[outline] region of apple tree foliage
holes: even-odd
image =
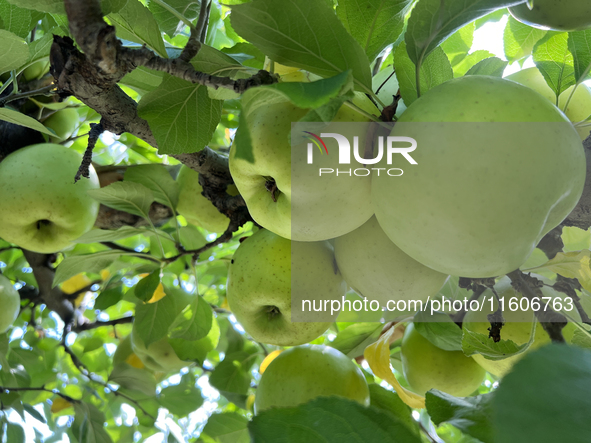
[[[490,373],[473,395],[462,399],[433,389],[423,397],[409,391],[400,366],[401,325],[354,321],[354,317],[340,317],[326,333],[312,342],[334,347],[359,363],[369,384],[371,406],[333,397],[316,399],[297,407],[272,409],[254,416],[252,406],[260,376],[258,369],[267,354],[278,348],[253,341],[231,314],[225,297],[228,266],[240,239],[257,230],[247,217],[232,219],[226,232],[212,233],[176,214],[180,188],[174,179],[182,162],[193,168],[210,148],[204,171],[227,153],[237,126],[248,127],[244,115],[261,86],[270,102],[277,95],[313,112],[305,118],[330,120],[353,90],[369,94],[390,121],[425,92],[449,80],[466,75],[503,76],[504,70],[533,61],[556,96],[591,78],[591,29],[563,32],[533,28],[514,19],[506,9],[525,0],[201,0],[0,0],[0,160],[18,148],[51,139],[81,153],[95,143],[92,159],[103,186],[91,195],[102,204],[95,229],[80,237],[72,248],[55,254],[35,254],[0,239],[0,271],[20,291],[21,311],[15,323],[0,338],[0,435],[3,442],[185,442],[462,442],[589,441],[591,422],[591,334],[583,322],[577,326],[570,345],[548,345],[525,355],[500,382]],[[577,279],[573,291],[586,298],[591,287],[589,221],[581,210],[577,222],[554,237],[563,244],[549,259],[538,248],[524,267],[551,278]],[[413,327],[439,349],[482,355],[491,360],[522,353],[531,344],[504,340],[490,345],[479,332],[463,331],[444,313],[435,323],[418,313]],[[273,71],[280,65],[303,69],[323,78],[322,88],[309,84],[259,86],[276,82],[260,70]],[[491,23],[504,23],[500,54],[472,49],[476,32]],[[178,355],[174,362],[167,360],[168,351],[155,352],[148,364],[132,351],[136,334],[146,347],[155,342]],[[452,276],[438,293],[453,298],[471,297],[464,281]],[[121,45],[103,40],[107,23],[112,26]],[[182,60],[184,68],[166,62],[173,59]]]

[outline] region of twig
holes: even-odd
[[[100,385],[115,395],[125,399],[130,402],[138,408],[145,414],[153,419],[155,419],[148,411],[139,404],[139,402],[127,395],[117,390],[113,389],[108,383],[104,382],[95,374],[89,371],[87,367],[83,364],[69,347],[65,344],[66,328],[64,328],[63,336],[61,344],[65,351],[71,358],[74,365],[82,375],[86,376],[91,381]]]
[[[0,395],[12,391],[33,391],[48,392],[59,396],[65,400],[71,403],[81,403],[81,400],[75,399],[67,395],[60,392],[56,389],[48,389],[44,387],[10,387],[0,386]]]
[[[100,327],[109,326],[114,326],[122,324],[128,324],[134,322],[134,316],[123,317],[107,321],[97,321],[90,323],[81,324],[74,327],[72,329],[73,332],[80,332],[95,329]]]
[[[82,177],[89,178],[90,174],[90,167],[92,163],[92,153],[95,146],[100,136],[104,131],[104,129],[101,123],[96,124],[91,122],[87,148],[83,156],[82,162],[74,178],[74,182],[76,182]]]
[[[4,107],[8,103],[17,100],[34,96],[45,95],[49,93],[56,88],[56,85],[52,84],[51,85],[35,90],[14,94],[8,96],[0,100],[0,107]]]

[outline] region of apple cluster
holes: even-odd
[[[418,146],[412,155],[417,164],[407,169],[402,177],[322,177],[322,182],[294,177],[303,168],[294,168],[289,140],[290,125],[308,113],[287,101],[253,108],[249,116],[249,138],[255,160],[253,164],[237,155],[242,138],[237,137],[230,153],[230,169],[237,188],[245,200],[253,219],[264,228],[240,244],[229,270],[228,303],[242,325],[256,340],[277,345],[295,345],[306,343],[323,333],[332,319],[325,316],[300,322],[290,321],[294,300],[300,300],[302,292],[317,299],[341,298],[348,285],[362,296],[384,305],[390,300],[424,300],[435,295],[449,275],[477,278],[498,277],[519,268],[526,261],[541,238],[567,216],[580,198],[585,180],[585,159],[580,135],[544,91],[536,92],[543,79],[538,71],[525,70],[511,80],[485,76],[468,76],[452,80],[431,90],[410,105],[397,121],[390,135],[415,138]],[[365,114],[378,114],[372,103],[364,96],[357,96],[353,103],[367,112],[362,114],[344,105],[332,122],[370,121]],[[572,119],[578,119],[585,112],[577,109],[578,102],[584,108],[591,100],[590,91],[583,88],[567,111]],[[365,145],[364,135],[360,135],[359,145]]]

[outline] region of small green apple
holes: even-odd
[[[375,217],[371,217],[365,224],[351,232],[334,240],[335,258],[345,281],[356,291],[361,295],[371,300],[377,300],[381,306],[386,306],[389,300],[425,300],[430,296],[434,296],[444,283],[448,276],[433,270],[419,263],[400,250],[386,235],[379,225]]]
[[[2,308],[0,312],[0,334],[4,333],[13,325],[19,314],[20,310],[20,297],[18,292],[14,287],[8,278],[1,274],[0,275],[0,307]]]
[[[41,60],[34,63],[23,70],[23,76],[26,81],[30,81],[35,80],[40,78],[48,72],[49,72],[50,64],[49,60]]]
[[[509,310],[509,301],[514,298],[518,301],[522,298],[521,294],[515,292],[508,277],[504,277],[494,286],[499,298],[504,299],[505,308],[503,312],[504,325],[501,329],[500,334],[502,340],[510,340],[521,346],[530,340],[532,327],[532,321],[535,317],[532,310]],[[467,311],[463,321],[463,328],[478,333],[489,336],[490,324],[486,317],[497,309],[498,304],[492,291],[488,289],[480,296],[486,301],[482,311]],[[501,379],[525,353],[499,360],[489,360],[479,353],[472,356],[476,362],[488,372]],[[537,323],[535,333],[534,340],[526,352],[536,349],[552,341],[539,323]],[[564,298],[565,294],[559,293],[550,287],[545,286],[541,289],[544,297]],[[576,326],[570,322],[563,330],[563,335],[569,343],[572,339]],[[546,283],[552,283],[541,276],[533,275]],[[493,299],[493,305],[487,301]],[[492,343],[493,339],[489,337],[488,339]]]
[[[203,189],[199,183],[199,174],[183,164],[176,179],[180,189],[178,203],[176,208],[179,214],[183,215],[188,222],[202,227],[211,232],[223,232],[227,229],[229,222],[229,218],[219,212],[215,206],[205,197],[202,194]],[[234,185],[230,185],[227,190],[228,194],[233,195],[237,195],[238,191]]]
[[[405,331],[401,345],[401,358],[404,376],[412,389],[418,394],[423,395],[431,389],[436,389],[458,397],[470,396],[481,384],[485,376],[485,370],[478,365],[472,358],[466,356],[460,351],[448,351],[441,349],[434,345],[417,331],[413,323],[409,323]]]
[[[586,29],[591,27],[591,3],[587,0],[534,0],[532,9],[525,3],[509,8],[509,11],[514,18],[527,25],[544,29],[549,29],[568,32],[582,30]]]
[[[74,183],[74,178],[82,161],[82,156],[74,150],[55,144],[38,144],[26,147],[12,153],[0,163],[0,237],[23,248],[40,253],[54,253],[70,246],[73,241],[92,228],[98,213],[99,203],[87,195],[88,190],[99,188],[99,181],[94,168],[90,165],[90,178]]]
[[[265,370],[257,387],[254,408],[255,414],[274,407],[293,407],[321,396],[339,396],[354,400],[365,406],[369,406],[370,400],[368,384],[360,369],[354,364],[352,360],[336,349],[327,346],[315,345],[293,347],[284,351],[275,358]]]
[[[268,105],[264,102],[258,107],[252,106],[247,117],[249,136],[255,161],[251,163],[237,156],[242,138],[238,132],[231,150],[229,161],[230,171],[240,193],[244,198],[251,215],[257,223],[280,236],[298,241],[321,241],[347,233],[363,224],[373,214],[370,198],[371,181],[369,176],[362,177],[331,174],[319,176],[319,168],[334,167],[338,145],[335,139],[328,137],[324,140],[330,155],[316,155],[313,166],[305,163],[305,155],[297,156],[297,163],[292,164],[292,152],[306,152],[306,141],[290,146],[289,136],[292,122],[298,122],[311,110],[298,108],[287,101]],[[370,122],[367,117],[343,104],[332,123],[353,122]],[[352,102],[367,113],[377,115],[378,111],[367,97],[360,94]],[[337,132],[351,139],[357,129],[353,124],[352,134],[345,134],[340,128]],[[359,146],[365,146],[366,136],[359,136]],[[328,125],[322,130],[331,133],[334,126]],[[301,73],[297,72],[297,80],[303,79]]]
[[[68,139],[74,132],[78,125],[80,117],[77,111],[73,108],[66,108],[56,112],[50,116],[43,122],[46,127],[52,129],[57,135],[57,137],[49,137],[54,141],[58,141]]]
[[[346,293],[346,285],[334,263],[333,249],[328,242],[297,242],[288,240],[262,228],[241,243],[234,255],[228,271],[227,298],[230,309],[244,329],[257,341],[268,344],[283,346],[294,346],[310,342],[326,331],[332,322],[324,320],[328,314],[320,312],[323,321],[313,321],[320,316],[317,312],[306,313],[309,322],[292,322],[292,300],[311,299],[319,301],[340,299]],[[339,314],[332,315],[332,321]]]
[[[445,274],[468,277],[491,277],[505,274],[519,268],[527,259],[543,236],[562,221],[576,205],[581,195],[585,181],[585,157],[581,140],[566,116],[540,94],[515,82],[488,76],[465,76],[444,83],[431,90],[410,105],[395,125],[391,135],[413,137],[418,144],[411,156],[417,164],[411,164],[401,156],[393,158],[393,165],[404,167],[404,174],[396,178],[383,174],[372,176],[372,201],[379,224],[390,239],[402,250],[420,263]]]
[[[137,332],[133,327],[131,335],[131,342],[132,348],[135,353],[148,369],[159,372],[163,372],[178,371],[183,368],[192,365],[193,362],[181,360],[177,355],[166,337],[152,343],[147,347]]]
[[[510,75],[505,78],[519,83],[532,89],[544,96],[554,104],[556,104],[556,95],[548,85],[543,76],[537,68],[533,67],[516,72]],[[584,84],[580,84],[577,88],[568,106],[564,112],[571,122],[575,123],[582,122],[588,118],[591,114],[591,89]],[[562,110],[570,96],[574,87],[572,86],[559,95],[558,107]],[[586,139],[591,131],[591,126],[580,126],[575,128],[579,134],[582,140]]]

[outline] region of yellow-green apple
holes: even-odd
[[[579,135],[563,113],[542,96],[531,89],[512,81],[488,76],[466,76],[446,82],[429,91],[409,106],[395,125],[391,135],[413,138],[417,144],[411,155],[416,164],[411,164],[402,155],[392,156],[392,166],[403,168],[404,174],[397,177],[374,174],[372,178],[372,201],[379,224],[390,239],[402,250],[420,263],[446,274],[469,277],[491,277],[505,274],[519,268],[527,259],[542,237],[568,215],[580,198],[585,180],[585,156]]]
[[[202,227],[211,232],[223,232],[227,229],[229,222],[229,218],[219,212],[215,206],[202,194],[203,189],[199,183],[199,173],[184,165],[181,168],[177,177],[177,182],[180,188],[178,203],[176,208],[179,214],[183,215],[188,222]],[[226,191],[231,195],[237,195],[238,191],[234,185],[230,185]]]
[[[352,360],[336,349],[327,346],[315,345],[308,345],[290,348],[284,351],[275,358],[265,370],[257,387],[254,407],[255,415],[269,408],[280,407],[292,407],[322,396],[339,396],[354,400],[365,406],[369,406],[370,399],[368,386],[367,382],[360,369],[354,364]]]
[[[32,64],[23,70],[23,76],[26,81],[30,81],[35,80],[40,78],[48,72],[50,67],[50,63],[49,60],[41,60]]]
[[[71,136],[78,125],[80,116],[74,108],[66,108],[56,112],[50,116],[44,121],[44,125],[48,128],[52,129],[57,135],[57,137],[49,137],[53,140],[65,140]]]
[[[511,310],[509,304],[511,300],[515,300],[518,305],[522,296],[514,290],[508,277],[503,277],[495,286],[495,290],[500,298],[505,300],[503,314],[504,324],[500,331],[501,340],[510,340],[521,346],[530,340],[532,328],[532,322],[535,318],[532,309],[523,310],[519,309]],[[481,296],[485,301],[483,311],[468,311],[465,316],[462,325],[464,329],[485,335],[491,345],[494,341],[489,336],[490,323],[486,316],[497,310],[498,304],[492,291],[488,288]],[[486,358],[481,354],[476,354],[472,356],[476,362],[488,372],[498,377],[503,377],[525,353],[521,353],[501,360],[491,360]],[[526,352],[530,351],[550,343],[550,338],[538,321],[535,331],[534,340]],[[559,293],[547,285],[541,288],[544,297],[559,298],[565,298],[565,293]],[[571,342],[576,326],[570,322],[563,330],[563,335],[567,341]],[[533,275],[546,283],[552,283],[541,276]],[[541,300],[541,306],[546,305],[546,300]],[[553,305],[551,301],[548,305],[551,309]]]
[[[591,27],[591,3],[587,0],[534,0],[533,7],[531,10],[526,2],[509,8],[509,11],[514,18],[527,25],[545,29],[549,29],[568,32],[586,29]]]
[[[82,161],[82,156],[74,150],[55,144],[38,144],[26,147],[11,154],[0,163],[0,237],[23,248],[39,253],[54,253],[70,246],[74,240],[91,229],[98,214],[99,203],[87,195],[88,190],[99,188],[99,181],[94,168],[90,165],[90,178],[74,183],[74,178]]]
[[[267,230],[261,229],[243,241],[235,252],[228,271],[227,298],[230,309],[238,321],[255,340],[263,343],[284,346],[294,346],[310,342],[324,333],[339,313],[330,311],[330,300],[341,300],[346,291],[346,285],[336,267],[332,248],[328,242],[302,242],[290,241]],[[302,300],[315,300],[316,304],[328,302],[328,312],[303,312],[306,321],[292,321],[292,301],[299,304]]]
[[[574,85],[567,89],[559,95],[558,107],[563,110],[571,122],[576,123],[585,121],[591,114],[591,89],[584,84],[579,84],[566,109],[564,107],[572,92]],[[544,96],[554,104],[556,104],[556,95],[546,82],[543,76],[536,67],[532,67],[521,70],[504,78],[517,82],[534,90]],[[591,126],[581,126],[575,127],[582,140],[586,139],[591,131]]]
[[[334,240],[335,257],[340,271],[348,285],[361,295],[371,300],[377,300],[381,306],[386,306],[389,300],[425,300],[430,296],[434,296],[444,283],[448,276],[433,270],[421,264],[400,250],[386,235],[379,225],[375,217],[371,217],[364,225],[345,235],[338,237]]]
[[[421,395],[432,389],[436,389],[458,397],[470,396],[480,385],[485,378],[485,370],[478,365],[472,358],[466,356],[460,351],[448,351],[438,348],[416,330],[413,323],[410,323],[405,330],[401,345],[401,358],[404,375],[412,390]]]
[[[240,132],[247,129],[239,128],[230,153],[229,166],[234,181],[254,220],[267,229],[283,237],[299,241],[316,241],[325,240],[347,233],[363,224],[373,213],[370,200],[371,177],[331,173],[318,176],[321,168],[334,170],[339,150],[337,140],[330,137],[322,137],[329,155],[320,155],[317,151],[312,164],[307,164],[306,148],[307,143],[303,138],[291,147],[289,137],[292,122],[298,122],[311,110],[298,108],[287,100],[270,104],[254,98],[246,117],[254,164],[240,157],[236,153],[242,149],[245,137],[240,137]],[[369,118],[343,104],[339,110],[332,123],[322,128],[322,133],[339,133],[352,141],[355,135],[359,136],[359,145],[362,153],[365,145],[368,124],[362,130],[363,125],[352,125],[335,129],[335,124],[346,122],[369,123]],[[352,102],[367,113],[377,115],[378,111],[368,98],[358,94]],[[339,169],[356,169],[350,164],[343,164]],[[297,80],[304,80],[304,74],[296,71]]]
[[[1,274],[0,275],[0,307],[2,308],[0,311],[0,334],[6,332],[13,324],[19,315],[20,309],[20,297],[18,292],[14,287],[8,278]]]

